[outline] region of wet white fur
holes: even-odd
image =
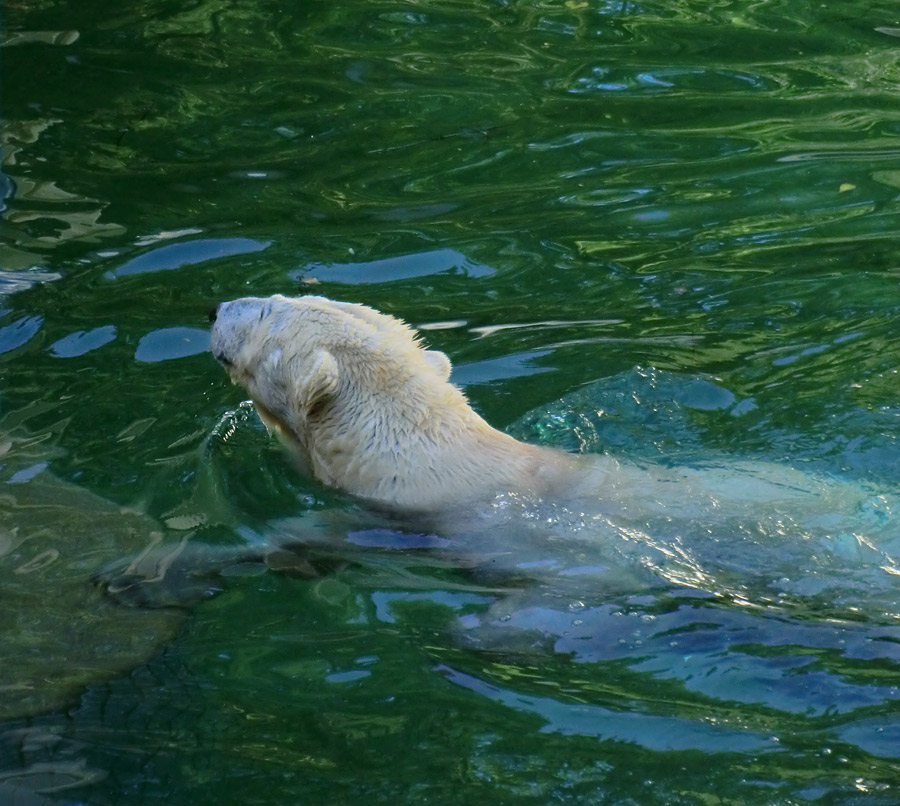
[[[211,351],[226,367],[233,380],[247,389],[264,422],[279,431],[303,464],[318,480],[361,498],[400,509],[437,511],[509,490],[543,495],[553,491],[571,471],[576,459],[562,453],[521,443],[488,425],[471,407],[462,392],[448,381],[452,364],[444,353],[423,349],[414,331],[402,322],[363,305],[339,302],[316,296],[289,298],[278,295],[268,298],[245,298],[220,304],[211,335]]]
[[[859,527],[860,508],[877,509],[888,519],[895,504],[861,485],[803,472],[780,464],[722,458],[697,467],[642,465],[605,455],[581,457],[520,442],[488,425],[470,406],[464,394],[449,381],[451,365],[445,354],[424,349],[415,332],[402,322],[368,307],[314,296],[291,298],[278,295],[267,298],[245,298],[220,304],[211,334],[211,350],[236,382],[247,389],[264,423],[280,432],[307,471],[326,484],[368,501],[410,512],[442,513],[505,493],[587,502],[607,516],[622,517],[633,523],[655,515],[708,524],[734,518],[784,531],[788,525],[849,531]]]

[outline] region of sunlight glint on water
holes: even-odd
[[[6,616],[0,646],[0,800],[47,804],[536,803],[675,805],[897,803],[900,645],[894,496],[898,483],[898,211],[900,135],[897,7],[885,2],[405,2],[288,3],[272,0],[173,4],[149,0],[116,9],[62,0],[4,8],[0,197],[0,450],[0,583]],[[204,349],[208,309],[231,297],[307,291],[372,305],[421,327],[429,345],[447,353],[474,406],[494,424],[553,446],[671,465],[761,460],[785,463],[871,491],[853,527],[807,535],[760,512],[759,529],[726,534],[701,521],[673,534],[660,519],[582,546],[566,539],[587,526],[582,509],[533,509],[532,524],[496,536],[506,553],[496,567],[442,554],[444,537],[356,531],[342,545],[295,559],[282,575],[240,562],[207,586],[225,591],[190,611],[125,609],[102,598],[89,579],[101,567],[152,546],[239,546],[351,503],[297,475]]]

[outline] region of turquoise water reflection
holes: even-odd
[[[447,273],[459,273],[467,277],[488,277],[496,272],[491,267],[473,264],[462,254],[452,249],[440,249],[435,251],[395,257],[372,261],[327,265],[311,264],[302,271],[294,274],[295,279],[306,282],[313,280],[346,284],[375,283],[390,282]]]
[[[243,238],[225,238],[223,239],[197,239],[161,246],[137,257],[131,258],[122,265],[108,274],[110,279],[123,276],[176,269],[190,265],[204,262],[215,258],[261,251],[270,244]]]
[[[617,453],[670,464],[731,456],[783,461],[893,493],[898,483],[898,155],[898,13],[893,3],[723,2],[364,2],[289,4],[276,0],[145,2],[120,8],[47,0],[4,7],[0,275],[0,404],[2,408],[0,583],[7,615],[0,680],[0,799],[32,803],[315,803],[878,804],[897,803],[898,609],[890,559],[896,540],[870,545],[850,532],[811,542],[788,530],[767,544],[696,530],[664,545],[714,578],[692,588],[636,577],[614,561],[529,541],[512,579],[440,554],[443,537],[358,530],[335,551],[310,552],[280,576],[249,564],[229,568],[222,594],[186,614],[113,608],[88,583],[92,571],[163,538],[164,545],[239,545],[282,523],[352,504],[296,475],[206,353],[206,312],[223,298],[309,290],[376,306],[420,326],[430,346],[446,351],[475,406],[493,423],[570,450]],[[861,526],[886,513],[860,512]]]

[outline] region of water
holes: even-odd
[[[261,803],[889,804],[898,802],[898,609],[884,551],[845,534],[808,552],[787,533],[713,585],[619,578],[567,554],[568,581],[523,567],[519,579],[482,577],[427,550],[397,551],[369,533],[344,554],[312,556],[281,575],[247,563],[201,585],[225,590],[189,611],[127,609],[104,600],[88,580],[96,568],[161,542],[240,545],[279,522],[351,504],[295,474],[206,352],[206,311],[224,298],[306,290],[372,305],[420,326],[430,346],[447,352],[474,405],[494,424],[558,446],[676,464],[724,456],[779,461],[890,492],[898,485],[898,204],[898,16],[894,3],[700,2],[415,3],[149,2],[125,7],[46,0],[4,6],[3,29],[0,411],[3,450],[0,579],[7,613],[0,658],[0,800],[38,804]],[[712,539],[681,545],[703,567],[726,565]]]

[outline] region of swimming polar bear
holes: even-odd
[[[772,529],[824,527],[832,531],[858,528],[862,509],[876,511],[879,523],[890,517],[890,503],[863,486],[767,462],[732,460],[681,467],[637,463],[607,455],[578,456],[521,442],[487,424],[471,407],[462,391],[450,382],[451,363],[445,354],[424,348],[416,332],[400,320],[363,305],[336,301],[319,296],[247,298],[221,303],[211,314],[211,351],[236,383],[246,388],[263,422],[282,437],[304,469],[319,480],[379,509],[404,514],[453,515],[456,520],[473,506],[503,496],[546,501],[576,501],[605,517],[646,527],[648,518],[685,519],[716,524],[737,518],[769,523]]]
[[[372,503],[403,511],[449,509],[498,490],[520,490],[542,495],[560,491],[574,471],[574,460],[566,454],[522,443],[491,427],[471,408],[462,392],[449,381],[451,363],[444,353],[422,348],[413,330],[400,321],[365,306],[309,296],[292,299],[276,296],[267,299],[245,298],[219,305],[213,318],[211,350],[235,382],[247,388],[263,423],[280,434],[303,467],[324,483]]]

